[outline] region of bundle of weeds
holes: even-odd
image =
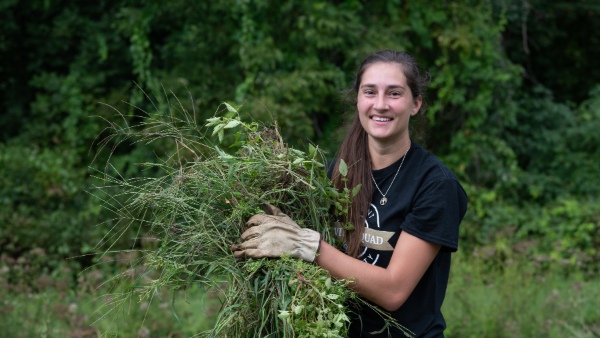
[[[214,328],[201,335],[215,337],[347,337],[347,303],[360,300],[347,286],[346,281],[332,279],[326,271],[316,265],[287,257],[279,259],[236,260],[230,249],[231,245],[237,243],[249,217],[262,211],[261,207],[267,204],[275,205],[300,225],[320,232],[326,241],[335,245],[332,228],[333,220],[346,211],[351,198],[361,187],[347,188],[340,192],[333,188],[327,176],[323,153],[311,144],[306,152],[285,145],[277,128],[242,121],[236,109],[225,103],[226,113],[208,119],[203,127],[190,126],[191,117],[161,122],[148,117],[143,128],[120,128],[119,133],[148,142],[171,137],[177,145],[174,149],[194,155],[190,161],[165,161],[146,165],[158,169],[161,174],[148,178],[124,179],[120,177],[103,177],[121,190],[119,196],[127,196],[125,202],[111,203],[115,198],[107,200],[124,224],[140,223],[160,242],[154,249],[143,251],[139,263],[144,272],[123,274],[118,277],[130,280],[127,290],[112,294],[111,303],[114,307],[126,304],[133,298],[150,301],[159,289],[184,290],[194,283],[219,292],[222,303]],[[346,167],[342,164],[339,175],[346,175]],[[179,158],[179,154],[170,154],[169,159]]]

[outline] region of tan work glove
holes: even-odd
[[[236,258],[248,258],[279,257],[284,254],[310,262],[314,261],[319,248],[321,237],[319,233],[311,229],[301,228],[288,216],[280,211],[277,207],[270,205],[266,205],[265,210],[268,214],[258,214],[251,217],[246,224],[249,228],[241,236],[241,244],[233,245],[232,249]]]

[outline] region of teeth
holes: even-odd
[[[391,118],[377,117],[373,117],[372,119],[376,121],[387,122],[387,121],[391,121]]]

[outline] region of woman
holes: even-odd
[[[423,103],[422,92],[425,83],[413,58],[406,53],[386,50],[375,53],[365,59],[358,70],[352,91],[356,96],[356,111],[348,133],[337,156],[350,165],[346,183],[337,175],[333,175],[334,185],[338,187],[362,185],[360,192],[353,200],[348,218],[342,222],[354,224],[354,231],[344,231],[345,253],[320,240],[320,235],[312,230],[299,228],[288,216],[255,215],[247,223],[252,227],[242,235],[242,243],[234,247],[235,257],[277,257],[285,253],[318,264],[336,278],[352,280],[350,287],[363,298],[389,312],[392,317],[419,337],[442,337],[446,325],[441,310],[448,280],[450,265],[450,253],[457,250],[459,225],[466,211],[467,201],[466,195],[455,175],[434,156],[412,141],[409,134],[409,119],[420,112]],[[383,330],[385,324],[381,316],[368,307],[355,309],[350,328],[350,337],[403,337],[402,333],[391,328]],[[270,213],[276,215],[280,212],[274,207]],[[337,172],[338,162],[333,172]]]

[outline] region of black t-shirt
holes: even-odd
[[[407,154],[401,169],[386,196],[388,201],[385,205],[380,205],[381,193],[375,188],[366,222],[366,227],[363,239],[364,250],[359,257],[363,261],[384,268],[388,265],[401,231],[405,231],[423,240],[441,245],[441,250],[404,304],[397,310],[390,313],[399,323],[413,332],[416,337],[443,337],[443,332],[446,326],[441,310],[442,303],[444,299],[450,270],[450,254],[458,249],[458,229],[467,207],[467,197],[456,176],[436,157],[413,142]],[[384,329],[384,322],[378,314],[367,306],[363,306],[351,315],[352,319],[349,337],[405,337],[399,330],[390,329],[376,334],[370,334]],[[371,172],[382,192],[386,192],[397,171],[402,159],[388,167]]]

